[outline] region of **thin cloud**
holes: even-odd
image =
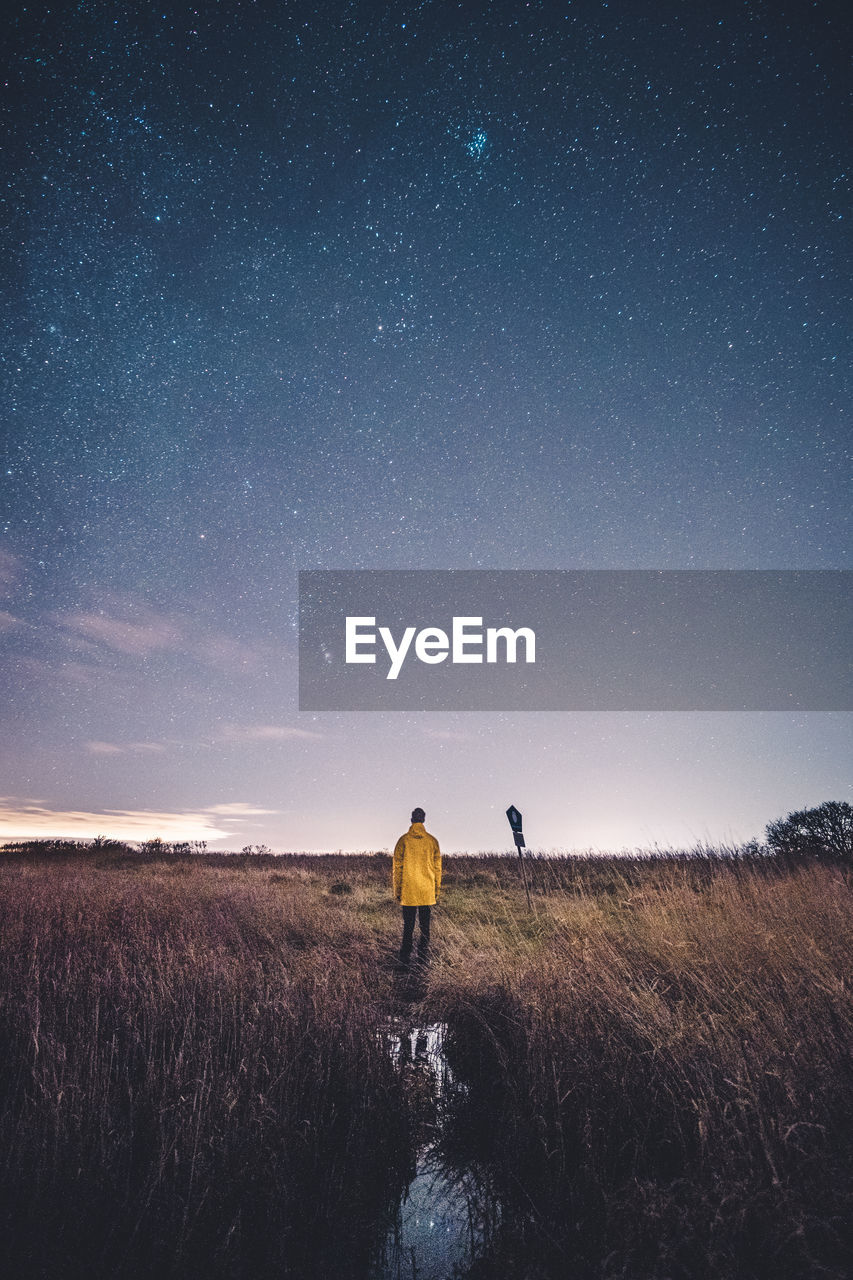
[[[152,810],[121,810],[83,811],[54,809],[36,802],[20,801],[8,798],[0,800],[0,838],[65,838],[90,839],[101,834],[116,839],[142,841],[158,837],[168,841],[205,840],[210,841],[233,835],[233,832],[216,825],[210,811],[182,812],[177,813]]]
[[[461,730],[447,729],[425,728],[423,732],[425,737],[438,741],[445,742],[453,742],[470,743],[478,740],[474,734]]]
[[[87,641],[93,641],[100,645],[126,655],[144,658],[155,652],[180,649],[182,638],[180,630],[170,619],[146,610],[142,621],[131,621],[106,614],[80,611],[59,615],[57,619],[62,627]]]
[[[21,620],[4,610],[0,610],[0,633],[18,629],[25,625]]]
[[[68,640],[80,650],[96,655],[104,650],[139,659],[146,659],[153,655],[175,653],[214,670],[234,675],[245,675],[266,671],[281,655],[272,646],[258,642],[248,643],[216,628],[205,626],[192,617],[167,614],[152,608],[143,599],[111,594],[100,598],[97,608],[87,608],[53,614],[53,619]]]
[[[134,742],[123,744],[95,740],[87,742],[86,746],[90,754],[105,756],[134,753],[159,753],[167,750],[163,743],[147,742]]]
[[[292,740],[319,740],[323,735],[313,731],[292,726],[276,725],[232,725],[224,725],[219,735],[219,741],[236,743],[255,742],[270,742]]]
[[[240,818],[247,816],[271,815],[280,812],[277,810],[257,807],[243,802],[232,802],[207,807],[203,812],[226,818]]]

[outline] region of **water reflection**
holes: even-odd
[[[446,1034],[446,1024],[438,1022],[422,1026],[412,1026],[401,1017],[388,1028],[388,1043],[393,1061],[402,1069],[412,1068],[415,1072],[422,1072],[430,1077],[435,1098],[438,1100],[447,1084],[453,1080],[444,1053],[444,1042]]]
[[[447,1114],[446,1101],[454,1089],[459,1089],[444,1054],[445,1025],[439,1022],[415,1027],[399,1019],[388,1028],[388,1048],[404,1079],[412,1108],[414,1135],[414,1170],[383,1248],[381,1259],[375,1274],[377,1280],[441,1280],[463,1275],[496,1226],[497,1211],[471,1168],[453,1168],[442,1147],[442,1127]]]

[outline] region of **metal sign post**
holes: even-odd
[[[532,909],[530,894],[523,857],[523,850],[526,846],[522,828],[522,813],[511,805],[506,812],[507,817],[513,832],[515,844],[519,855],[522,877],[524,883],[529,909]]]

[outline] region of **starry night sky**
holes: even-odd
[[[505,807],[515,802],[535,847],[609,847],[745,839],[791,808],[851,797],[849,714],[300,715],[296,695],[296,573],[310,568],[849,568],[850,29],[836,4],[743,3],[283,4],[136,5],[84,3],[22,8],[7,25],[5,87],[3,427],[0,631],[3,679],[0,831],[11,834],[207,835],[218,847],[389,848],[416,803],[449,850],[506,844]]]

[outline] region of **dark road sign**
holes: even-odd
[[[522,813],[516,808],[512,806],[505,812],[513,832],[515,844],[519,850],[525,846],[525,842],[522,830]]]
[[[514,842],[517,849],[520,861],[521,872],[524,883],[529,910],[532,906],[524,863],[523,850],[526,846],[522,828],[522,814],[516,807],[511,805],[505,812],[513,832]]]

